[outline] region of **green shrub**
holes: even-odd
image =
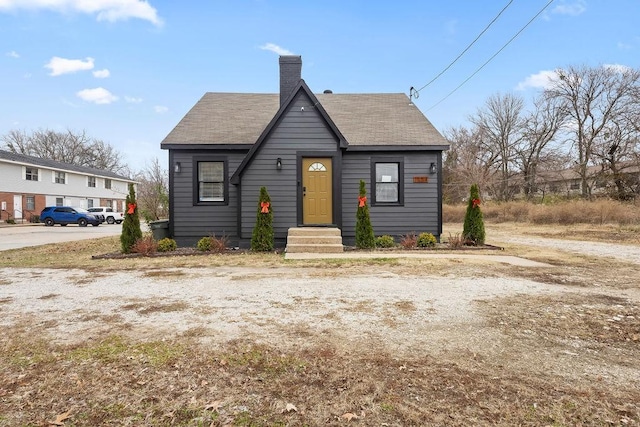
[[[378,248],[392,248],[396,246],[396,245],[395,241],[393,237],[389,235],[384,235],[382,236],[378,236],[375,240],[375,246]]]
[[[484,245],[485,241],[485,231],[483,217],[480,207],[480,199],[478,186],[474,183],[470,189],[470,196],[468,202],[463,228],[463,236],[466,245]]]
[[[160,252],[168,252],[175,251],[177,248],[177,244],[175,240],[170,238],[164,238],[157,242],[157,250]]]
[[[362,249],[370,249],[375,247],[375,237],[370,218],[369,208],[367,203],[365,181],[360,180],[359,196],[358,205],[356,216],[356,226],[355,233],[356,247]]]
[[[133,183],[129,183],[129,193],[126,198],[125,211],[125,217],[123,222],[121,235],[120,237],[122,253],[130,253],[138,240],[142,238],[142,234],[138,212],[134,187]]]
[[[30,222],[33,223],[39,223],[40,221],[40,216],[38,215],[32,215],[30,219]]]
[[[251,250],[263,252],[274,250],[273,210],[272,209],[270,197],[267,191],[266,187],[261,187],[257,208],[257,213],[256,222],[252,233],[251,246]]]
[[[15,219],[8,219],[4,222],[6,222],[6,224],[12,224],[12,225],[16,224],[16,223]]]
[[[224,236],[218,238],[214,235],[201,238],[197,243],[196,247],[199,251],[208,252],[221,253],[225,251],[228,245],[228,239]]]
[[[418,237],[417,238],[417,243],[416,241],[417,246],[422,248],[429,247],[435,247],[437,240],[434,235],[430,233],[424,232],[425,233],[420,233]]]

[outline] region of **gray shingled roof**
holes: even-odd
[[[400,92],[396,94],[319,94],[315,95],[350,145],[357,146],[448,146],[448,143],[416,106],[410,103],[408,97]],[[254,144],[279,109],[279,94],[213,93],[206,93],[167,136],[161,144]]]
[[[109,171],[86,167],[69,164],[42,158],[26,155],[9,152],[10,151],[0,150],[0,159],[2,159],[14,162],[47,168],[75,172],[93,176],[97,176],[116,179],[131,182],[136,182],[129,178]]]

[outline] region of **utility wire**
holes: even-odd
[[[427,87],[436,80],[443,74],[461,58],[480,38],[491,26],[512,3],[514,0],[510,0],[507,4],[493,19],[482,31],[453,61],[445,68],[425,85],[413,93],[418,93]]]
[[[459,89],[478,73],[515,39],[541,14],[546,10],[546,8],[555,0],[549,0],[547,4],[510,39],[493,55],[473,73],[458,86],[454,89],[448,94],[426,110],[427,112],[439,105]]]

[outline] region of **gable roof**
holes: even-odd
[[[0,150],[0,161],[5,160],[9,162],[52,169],[79,173],[93,176],[97,176],[121,180],[128,182],[135,182],[134,180],[110,171],[75,165],[37,157]]]
[[[301,79],[296,87],[292,91],[280,108],[276,114],[265,128],[256,142],[252,147],[236,170],[231,178],[231,183],[236,184],[239,182],[239,178],[248,164],[249,164],[260,147],[267,138],[273,128],[280,120],[282,116],[289,106],[301,91],[307,95],[312,105],[311,107],[316,107],[319,113],[338,140],[339,147],[347,147],[348,144],[340,131],[328,115],[315,95],[311,91],[304,80]]]
[[[342,134],[349,146],[432,146],[441,149],[449,145],[446,140],[404,93],[384,93],[382,94],[314,94],[321,106]],[[204,95],[165,138],[161,144],[162,148],[200,144],[215,145],[242,145],[255,143],[280,109],[279,94],[209,93]]]

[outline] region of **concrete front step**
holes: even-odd
[[[341,253],[344,249],[342,243],[341,231],[337,228],[321,227],[305,227],[301,228],[291,228],[288,230],[287,245],[286,249],[287,253]]]
[[[331,227],[298,227],[294,228],[289,228],[288,232],[288,236],[341,236],[341,231],[339,228]]]
[[[286,249],[286,253],[342,253],[344,249],[342,244],[311,244],[307,245],[303,244],[289,244],[288,242]]]

